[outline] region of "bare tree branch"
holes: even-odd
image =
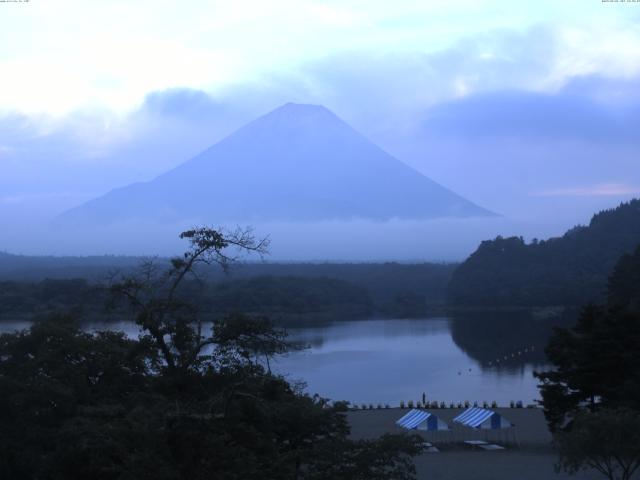
[[[225,271],[243,255],[256,254],[262,257],[268,253],[269,238],[256,239],[251,228],[237,228],[231,231],[206,227],[196,227],[180,233],[180,238],[189,241],[189,247],[183,255],[171,258],[169,268],[161,268],[157,258],[144,259],[133,275],[123,276],[111,284],[112,295],[125,299],[136,316],[136,322],[154,341],[169,369],[187,370],[195,364],[204,349],[214,343],[213,338],[204,338],[202,334],[202,319],[197,316],[195,310],[190,304],[179,299],[179,290],[188,277],[201,281],[197,269],[197,265],[218,265]]]

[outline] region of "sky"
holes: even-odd
[[[520,232],[528,237],[554,235],[575,224],[587,222],[592,213],[640,194],[637,128],[640,112],[640,2],[604,2],[600,0],[526,1],[269,1],[112,1],[33,0],[22,3],[0,2],[0,220],[15,227],[11,235],[0,236],[0,250],[68,254],[62,246],[28,241],[21,232],[32,232],[64,210],[120,186],[149,179],[181,163],[250,120],[288,101],[325,105],[380,146],[429,177],[473,201],[500,214],[509,222],[463,234],[468,241],[452,252],[442,246],[408,248],[410,258],[462,258],[482,236]],[[358,256],[347,247],[340,251],[308,251],[289,256]],[[370,257],[394,258],[391,243]],[[390,238],[414,226],[404,225],[386,232]],[[87,249],[93,253],[109,249],[103,245]],[[434,229],[423,226],[422,236]]]
[[[283,77],[319,95],[324,87],[312,71],[335,58],[359,56],[364,64],[375,58],[382,62],[389,59],[423,62],[423,75],[433,74],[435,86],[429,92],[413,93],[425,105],[489,88],[522,88],[552,93],[577,76],[599,74],[611,78],[633,78],[640,72],[639,6],[632,3],[606,3],[599,0],[527,1],[348,1],[191,1],[186,3],[152,0],[93,2],[65,0],[31,2],[3,5],[0,14],[0,67],[3,73],[0,106],[3,110],[59,116],[79,110],[103,109],[120,114],[134,110],[149,92],[178,87],[201,89],[217,96],[242,84],[268,84]],[[439,72],[428,57],[438,55],[451,58],[454,51],[466,49],[471,61],[465,68]]]

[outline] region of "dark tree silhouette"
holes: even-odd
[[[447,290],[449,302],[459,305],[488,306],[524,306],[567,305],[576,306],[604,301],[608,278],[621,255],[631,253],[640,242],[640,199],[621,204],[615,209],[602,211],[593,216],[588,226],[578,226],[568,231],[561,237],[538,241],[527,244],[522,237],[498,238],[491,241],[484,241],[473,254],[454,271]]]
[[[558,468],[574,474],[583,469],[594,469],[610,480],[629,480],[640,466],[640,414],[636,411],[626,409],[612,410],[604,409],[593,413],[582,413],[575,418],[571,430],[556,434],[556,443],[560,457]]]
[[[145,261],[140,267],[136,275],[119,278],[111,284],[111,290],[115,297],[124,297],[135,314],[135,321],[153,340],[169,370],[185,371],[195,367],[203,349],[214,343],[213,337],[203,335],[201,318],[196,314],[195,307],[180,297],[180,288],[189,277],[198,277],[198,266],[215,264],[226,270],[239,255],[247,253],[267,254],[268,239],[257,240],[250,229],[240,229],[230,232],[226,232],[206,227],[199,227],[180,233],[180,239],[188,239],[190,247],[181,257],[172,258],[168,269],[160,268],[153,259]]]
[[[580,411],[586,409],[594,411],[601,407],[627,407],[640,409],[640,352],[637,347],[640,343],[640,312],[636,300],[640,286],[640,247],[633,254],[621,257],[609,282],[608,303],[603,306],[591,305],[583,308],[576,325],[570,329],[556,328],[546,350],[547,356],[554,366],[553,370],[536,374],[542,383],[540,387],[547,419],[552,430],[557,430],[566,424]]]
[[[28,330],[0,337],[0,478],[70,480],[93,478],[100,480],[133,479],[200,480],[215,478],[252,480],[379,479],[414,480],[415,470],[411,457],[421,452],[421,436],[387,436],[378,440],[352,441],[344,412],[346,404],[308,395],[269,370],[266,359],[289,350],[284,331],[273,328],[267,319],[237,315],[213,322],[212,332],[203,334],[203,323],[196,307],[185,300],[182,289],[186,278],[199,275],[196,266],[211,263],[227,266],[233,257],[225,250],[230,247],[263,253],[266,245],[243,233],[229,236],[210,229],[196,229],[182,234],[191,244],[184,256],[174,259],[167,268],[149,261],[134,275],[121,277],[112,285],[112,293],[126,299],[144,333],[136,340],[114,332],[84,333],[72,318],[57,316],[35,324]]]

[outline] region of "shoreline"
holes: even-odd
[[[580,472],[574,475],[554,472],[557,456],[552,443],[552,437],[540,408],[491,408],[515,425],[516,437],[519,445],[504,441],[509,439],[505,432],[493,431],[481,431],[453,424],[452,420],[465,409],[425,409],[447,423],[453,429],[453,435],[448,436],[446,432],[426,432],[402,430],[394,423],[410,409],[390,408],[389,409],[348,411],[345,415],[351,428],[351,437],[356,440],[376,438],[386,433],[398,433],[405,432],[418,433],[427,441],[440,449],[440,453],[424,453],[414,458],[418,480],[460,480],[464,479],[481,480],[539,480],[546,479],[569,480],[594,480],[600,478],[596,472]],[[504,446],[506,450],[488,451],[474,449],[464,444],[462,440],[484,440]]]

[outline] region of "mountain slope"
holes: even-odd
[[[149,182],[130,185],[110,192],[63,214],[61,219],[82,225],[134,219],[165,221],[197,220],[210,222],[272,220],[315,220],[363,218],[381,220],[394,218],[415,219],[451,217],[485,216],[493,214],[441,186],[399,161],[370,142],[323,106],[287,104],[247,125],[192,159]]]
[[[521,237],[503,238],[499,237],[492,241],[484,241],[472,255],[454,271],[448,287],[448,298],[451,303],[462,305],[500,306],[505,305],[533,306],[550,305],[581,305],[591,302],[601,302],[606,292],[607,279],[621,256],[632,252],[640,243],[640,200],[635,199],[614,209],[603,211],[593,216],[588,226],[579,226],[568,231],[562,237],[526,244]]]

